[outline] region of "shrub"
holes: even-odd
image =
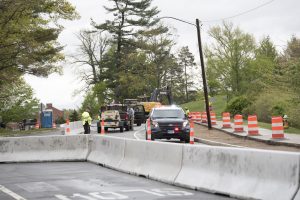
[[[230,100],[225,110],[226,111],[231,113],[231,115],[242,114],[245,109],[252,104],[251,103],[245,96],[238,96],[240,97],[236,97]]]

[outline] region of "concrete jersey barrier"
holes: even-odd
[[[70,136],[40,136],[9,138],[0,138],[0,162],[31,162],[54,161],[89,161],[132,174],[144,176],[156,180],[181,186],[210,192],[227,194],[231,196],[246,199],[268,199],[277,200],[293,199],[295,195],[297,200],[299,200],[300,194],[296,194],[299,188],[300,158],[300,154],[296,153],[292,153],[246,149],[215,147],[156,142],[141,141],[107,136],[93,135],[72,135]]]
[[[178,144],[168,144],[160,142],[152,142],[133,140],[128,139],[126,142],[124,158],[120,164],[119,169],[126,172],[147,177],[164,182],[173,184],[181,168],[182,156],[182,145]]]
[[[86,160],[86,156],[88,152],[88,136],[84,135],[76,135],[72,136],[38,136],[18,137],[14,137],[0,138],[0,162],[31,162],[54,161],[73,161],[75,160],[82,161]]]
[[[125,140],[124,138],[120,138],[107,136],[93,135],[91,144],[90,148],[90,152],[87,158],[87,161],[92,162],[97,164],[101,164],[107,167],[118,169],[120,163],[124,157],[125,145]]]
[[[216,147],[194,146],[185,145],[183,149],[183,166],[175,182],[176,185],[217,193],[227,194],[234,197],[249,199],[262,199],[279,200],[292,199],[299,187],[299,154],[294,153],[241,149]]]

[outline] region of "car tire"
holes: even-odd
[[[190,138],[186,138],[185,141],[185,143],[190,143]]]
[[[130,129],[129,125],[128,127],[127,125],[125,128],[126,131],[129,131]]]
[[[140,121],[138,124],[137,122],[137,126],[141,126],[141,125]]]
[[[107,132],[108,131],[108,127],[104,127],[105,131]]]
[[[124,127],[122,125],[120,128],[120,132],[124,132]]]
[[[97,133],[101,133],[101,127],[99,125],[97,128]]]

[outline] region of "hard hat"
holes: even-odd
[[[283,118],[286,119],[289,117],[285,114]]]

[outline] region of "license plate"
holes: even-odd
[[[174,134],[174,130],[168,130],[167,133],[170,134]]]

